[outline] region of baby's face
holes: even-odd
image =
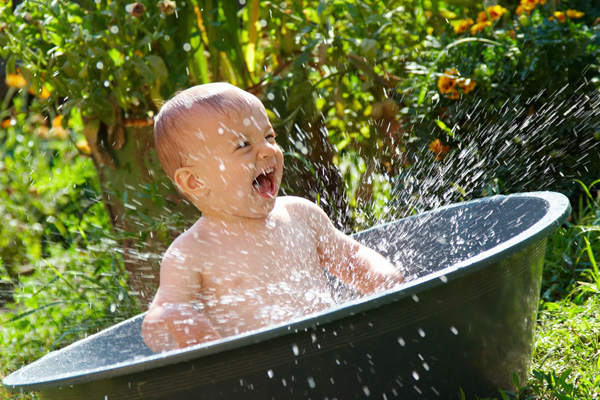
[[[228,117],[214,112],[198,120],[196,138],[190,140],[190,152],[187,164],[193,166],[197,175],[208,190],[204,200],[206,207],[202,210],[205,217],[211,216],[229,220],[265,217],[273,208],[281,182],[283,167],[283,154],[275,141],[275,133],[269,121],[265,109],[257,98],[251,105],[241,112],[231,112]]]

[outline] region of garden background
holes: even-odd
[[[443,205],[484,196],[539,190],[555,190],[569,196],[574,210],[572,217],[548,241],[533,364],[529,382],[515,382],[514,393],[498,392],[498,398],[597,399],[600,395],[600,275],[596,260],[600,255],[598,187],[600,182],[600,4],[583,0],[514,0],[510,1],[440,0],[288,0],[274,1],[244,0],[80,1],[46,0],[21,2],[0,0],[0,41],[3,66],[0,144],[0,378],[47,353],[143,311],[154,293],[161,254],[173,237],[198,216],[192,206],[181,200],[158,165],[152,142],[152,120],[163,102],[179,90],[203,82],[228,81],[257,95],[265,104],[287,159],[283,193],[303,196],[318,203],[346,233]]]

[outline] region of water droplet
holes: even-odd
[[[411,296],[414,302],[417,302],[415,303],[419,302],[420,299],[419,298],[416,294],[412,294]]]
[[[274,374],[273,370],[269,369],[267,372],[267,374],[269,378],[273,378]]]
[[[221,171],[225,171],[226,167],[225,167],[224,163],[221,162],[219,166],[219,168]]]
[[[421,378],[420,377],[418,373],[418,372],[413,370],[412,373],[413,378],[417,381]]]
[[[191,51],[192,47],[189,43],[184,43],[183,46],[183,50],[187,52]]]
[[[223,134],[224,132],[223,128],[218,128],[218,130],[217,130],[219,134]]]
[[[268,93],[267,95],[267,99],[271,101],[273,101],[275,99],[275,95],[272,93]]]
[[[104,65],[102,61],[98,61],[96,64],[96,68],[98,69],[102,69],[104,66]]]
[[[134,8],[134,4],[132,3],[125,5],[125,9],[127,13],[131,13],[132,12]]]
[[[447,283],[448,281],[448,280],[447,276],[443,275],[439,278],[443,283]]]
[[[263,19],[259,21],[261,27],[264,28],[267,26],[267,21]]]
[[[424,338],[426,336],[425,332],[422,328],[418,328],[418,333],[420,336]]]
[[[249,118],[244,118],[243,122],[244,126],[248,127],[249,126],[251,125],[251,122]]]
[[[453,326],[452,327],[451,325],[450,330],[454,335],[458,335],[459,332],[458,329]]]
[[[367,386],[363,386],[362,389],[366,396],[370,396],[371,393],[369,388]]]
[[[110,82],[107,80],[104,81],[104,86],[107,87],[109,87],[110,86]]]
[[[397,341],[403,348],[406,344],[405,340],[402,337],[398,337]]]
[[[422,362],[424,363],[422,364],[424,369],[426,370],[424,371],[429,371],[429,369],[430,369],[428,364],[426,362]]]
[[[292,345],[292,350],[294,355],[297,356],[299,355],[299,349],[297,345],[295,344]]]
[[[114,25],[110,27],[110,32],[113,34],[118,34],[119,32],[119,27],[115,25]]]
[[[116,304],[112,303],[110,306],[110,312],[113,313],[116,311],[116,306],[117,308]]]
[[[308,384],[311,389],[314,389],[316,385],[316,384],[313,377],[311,376],[310,375],[307,379]]]

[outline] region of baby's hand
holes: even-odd
[[[200,312],[196,311],[191,304],[183,303],[171,303],[153,307],[149,311],[144,320],[142,327],[142,335],[145,342],[153,351],[157,351],[169,350],[177,348],[182,348],[220,338],[220,336],[215,332],[207,318]]]

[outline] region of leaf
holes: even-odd
[[[151,69],[161,82],[166,82],[168,79],[169,73],[166,65],[164,61],[161,56],[155,55],[147,55],[146,59]]]
[[[154,82],[157,78],[155,73],[152,70],[146,63],[144,60],[135,60],[133,64],[138,73],[142,78],[144,81],[149,82]]]

